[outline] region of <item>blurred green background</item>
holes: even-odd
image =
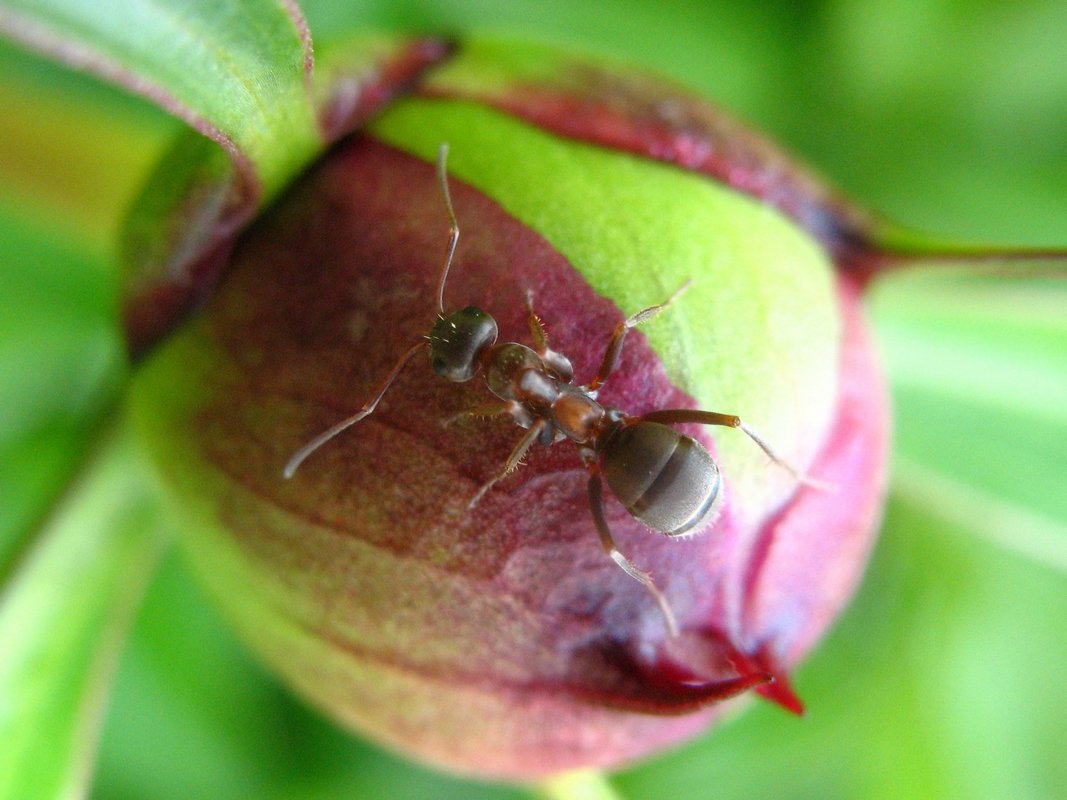
[[[764,703],[682,748],[611,776],[611,785],[625,798],[1046,798],[1063,796],[1067,782],[1067,577],[1067,287],[1048,280],[1004,281],[946,273],[887,277],[872,295],[871,308],[892,386],[896,420],[894,482],[884,534],[857,600],[795,680],[810,712],[799,721]],[[970,241],[1067,247],[1067,2],[867,2],[855,0],[795,3],[615,0],[611,2],[349,2],[306,0],[303,5],[319,40],[358,27],[456,33],[471,29],[516,32],[625,58],[685,81],[772,135],[859,201],[917,229]],[[114,233],[134,190],[180,124],[141,102],[5,46],[0,47],[0,561],[1,580],[79,459],[126,373],[114,322]],[[171,555],[151,587],[122,662],[102,738],[94,798],[506,798],[525,793],[444,777],[353,739],[301,706],[245,655]]]

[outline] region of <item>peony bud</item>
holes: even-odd
[[[686,92],[634,73],[524,45],[477,43],[463,47],[360,134],[341,143],[239,239],[209,303],[150,354],[135,381],[133,408],[168,488],[186,516],[187,549],[206,583],[246,640],[302,695],[350,727],[416,757],[462,772],[523,780],[570,768],[617,765],[691,736],[721,711],[716,702],[748,688],[799,712],[786,674],[815,644],[848,599],[864,567],[880,514],[886,457],[886,397],[859,303],[863,280],[877,262],[862,217],[769,146]],[[668,310],[630,334],[598,401],[636,416],[656,409],[699,408],[738,415],[761,433],[784,459],[830,487],[802,485],[737,429],[678,426],[708,447],[722,471],[724,500],[718,517],[695,535],[674,539],[648,529],[605,491],[606,516],[622,554],[652,575],[679,624],[673,636],[653,595],[604,555],[590,511],[586,470],[570,441],[533,447],[525,463],[467,508],[479,487],[498,473],[523,431],[507,415],[486,419],[463,415],[493,401],[480,374],[465,384],[440,379],[421,353],[403,368],[375,412],[313,453],[289,481],[281,471],[298,447],[365,404],[402,354],[430,331],[450,222],[432,161],[441,142],[450,144],[449,185],[462,234],[445,291],[445,310],[475,305],[496,318],[500,341],[531,343],[524,302],[529,291],[554,349],[571,359],[579,385],[595,376],[614,327],[631,313],[664,300],[687,280],[693,285]]]

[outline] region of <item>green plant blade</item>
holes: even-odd
[[[16,40],[74,66],[87,69],[158,103],[224,148],[256,192],[261,186],[267,195],[284,184],[320,145],[309,90],[312,61],[310,39],[303,18],[295,4],[284,0],[193,0],[183,3],[161,3],[144,0],[4,0],[0,7],[0,29]]]
[[[42,59],[0,38],[0,106],[8,110],[0,119],[0,204],[19,209],[22,215],[48,223],[50,238],[72,239],[81,251],[112,256],[117,223],[150,166],[157,161],[164,137],[170,138],[180,122],[111,86]]]
[[[293,0],[193,0],[184,3],[143,0],[0,0],[0,32],[23,44],[142,95],[184,121],[206,138],[178,153],[184,159],[168,167],[165,183],[172,191],[159,193],[154,185],[150,217],[139,225],[137,243],[142,245],[126,270],[141,279],[132,292],[147,292],[167,274],[186,283],[205,253],[219,248],[250,219],[261,204],[282,189],[324,145],[317,123],[313,96],[311,39],[301,12]]]
[[[239,165],[208,140],[189,132],[178,138],[145,183],[124,224],[122,235],[122,258],[125,268],[123,315],[130,351],[139,356],[191,308],[197,306],[211,289],[230,246],[255,209],[243,187]],[[364,34],[350,37],[322,50],[313,91],[316,112],[321,124],[322,139],[313,147],[298,152],[301,166],[319,154],[326,144],[357,128],[412,83],[425,68],[447,56],[448,46],[441,40]],[[289,144],[281,139],[275,145],[284,150]],[[271,194],[281,186],[269,185]]]
[[[21,560],[0,596],[0,757],[0,799],[25,800],[82,795],[90,775],[104,701],[129,623],[165,541],[155,523],[156,509],[139,477],[144,473],[129,439],[122,431],[111,433]]]
[[[1024,506],[1009,502],[903,458],[898,458],[894,466],[893,491],[896,498],[913,506],[925,509],[927,513],[1020,557],[1028,559],[1039,566],[1067,574],[1067,526],[1050,517],[1035,513]]]
[[[918,273],[889,280],[874,293],[873,309],[893,386],[897,414],[896,455],[906,467],[903,477],[911,491],[919,484],[933,487],[915,472],[908,479],[906,465],[948,477],[946,516],[960,520],[959,505],[970,506],[970,514],[987,517],[977,531],[1003,528],[1002,545],[1013,540],[1027,554],[1056,552],[1043,542],[1055,542],[1067,516],[1067,497],[1062,490],[1062,477],[1067,467],[1067,383],[1062,366],[1067,362],[1067,318],[1063,315],[1067,290],[1056,281],[1029,281],[1007,285],[993,280]],[[955,502],[957,485],[973,487],[975,499]],[[1011,522],[1004,521],[1010,508],[1026,509]],[[1063,557],[1053,554],[1050,561],[1057,564]],[[1028,541],[1025,531],[1035,532]]]
[[[108,294],[109,272],[101,261],[56,234],[55,230],[0,203],[0,297],[0,385],[0,511],[0,592],[15,560],[88,449],[94,428],[115,402],[125,377],[121,343],[114,324],[113,304]]]

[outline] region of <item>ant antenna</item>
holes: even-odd
[[[349,427],[372,413],[393,381],[410,358],[420,349],[428,345],[427,341],[420,341],[411,347],[405,353],[396,363],[372,397],[359,411],[337,423],[299,449],[286,464],[283,470],[283,477],[289,480],[305,459],[325,443]]]
[[[761,435],[746,423],[740,422],[737,427],[743,432],[776,464],[787,472],[799,483],[818,491],[831,492],[836,489],[836,485],[832,482],[814,478],[797,468],[780,456]]]
[[[429,340],[423,340],[410,347],[399,359],[368,402],[356,413],[338,422],[303,446],[292,456],[283,469],[283,478],[290,479],[305,459],[324,444],[348,428],[371,414],[403,367],[419,349],[429,345]],[[448,151],[448,143],[442,143],[439,148],[437,163],[437,175],[450,221],[449,241],[446,259],[438,282],[437,301],[438,313],[444,315],[443,296],[445,284],[458,242],[459,234],[459,227],[453,208],[448,185],[446,166]]]
[[[446,281],[457,245],[460,232],[459,226],[453,208],[449,188],[446,167],[446,163],[449,147],[447,142],[440,144],[438,153],[437,168],[438,180],[441,188],[451,225],[450,229],[447,256],[439,280],[437,295],[438,314],[444,315],[444,290]]]

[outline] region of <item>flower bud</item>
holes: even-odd
[[[134,382],[133,409],[167,486],[184,514],[187,550],[211,592],[250,645],[302,695],[356,731],[421,759],[466,773],[523,780],[575,767],[614,767],[704,729],[725,698],[751,688],[793,710],[801,709],[786,673],[817,642],[850,595],[865,564],[881,506],[886,450],[886,398],[859,304],[863,273],[862,218],[766,144],[692,96],[644,76],[528,46],[476,43],[464,47],[359,134],[338,145],[240,238],[207,305],[151,353]],[[574,443],[534,444],[524,463],[469,505],[481,486],[498,474],[524,432],[509,415],[470,416],[493,402],[482,373],[461,384],[437,376],[422,348],[400,369],[375,411],[319,448],[286,481],[282,468],[302,445],[369,402],[402,355],[429,333],[438,314],[436,291],[448,244],[449,216],[433,161],[441,142],[450,145],[448,184],[461,234],[444,293],[444,312],[475,306],[494,318],[502,341],[533,345],[525,303],[528,292],[553,349],[571,361],[577,386],[596,376],[615,327],[638,310],[664,301],[688,280],[692,285],[660,315],[630,332],[597,401],[632,416],[662,409],[699,408],[739,416],[786,461],[824,485],[802,484],[737,428],[676,425],[708,448],[722,475],[721,511],[705,528],[678,539],[650,530],[605,491],[604,514],[619,550],[638,569],[650,572],[678,625],[674,634],[655,596],[606,556],[591,512],[587,470]]]

